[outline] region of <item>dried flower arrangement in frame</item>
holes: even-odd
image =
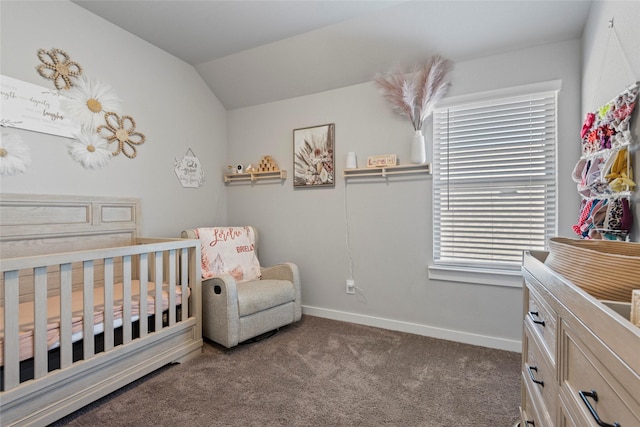
[[[335,123],[306,128],[294,129],[293,133],[294,151],[294,187],[304,187],[335,186]]]

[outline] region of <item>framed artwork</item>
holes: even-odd
[[[293,129],[294,156],[294,187],[304,187],[335,186],[335,135],[334,137],[335,123],[311,127],[297,129]]]

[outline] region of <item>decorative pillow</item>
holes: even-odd
[[[204,279],[223,274],[228,274],[233,276],[237,282],[244,282],[260,278],[260,265],[255,252],[255,236],[251,227],[212,227],[195,229],[195,233],[201,243],[202,269],[202,275]]]

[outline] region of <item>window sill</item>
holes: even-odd
[[[476,269],[435,266],[428,266],[428,278],[432,280],[452,281],[465,283],[518,288],[522,288],[522,275],[520,271],[480,270]]]

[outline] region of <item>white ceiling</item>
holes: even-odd
[[[457,62],[541,44],[580,38],[592,2],[576,0],[448,0],[359,0],[353,1],[215,0],[201,1],[179,0],[74,0],[75,3],[192,65],[227,109],[231,109],[324,91],[369,81],[376,72],[386,71],[398,64],[409,64],[437,53]]]

